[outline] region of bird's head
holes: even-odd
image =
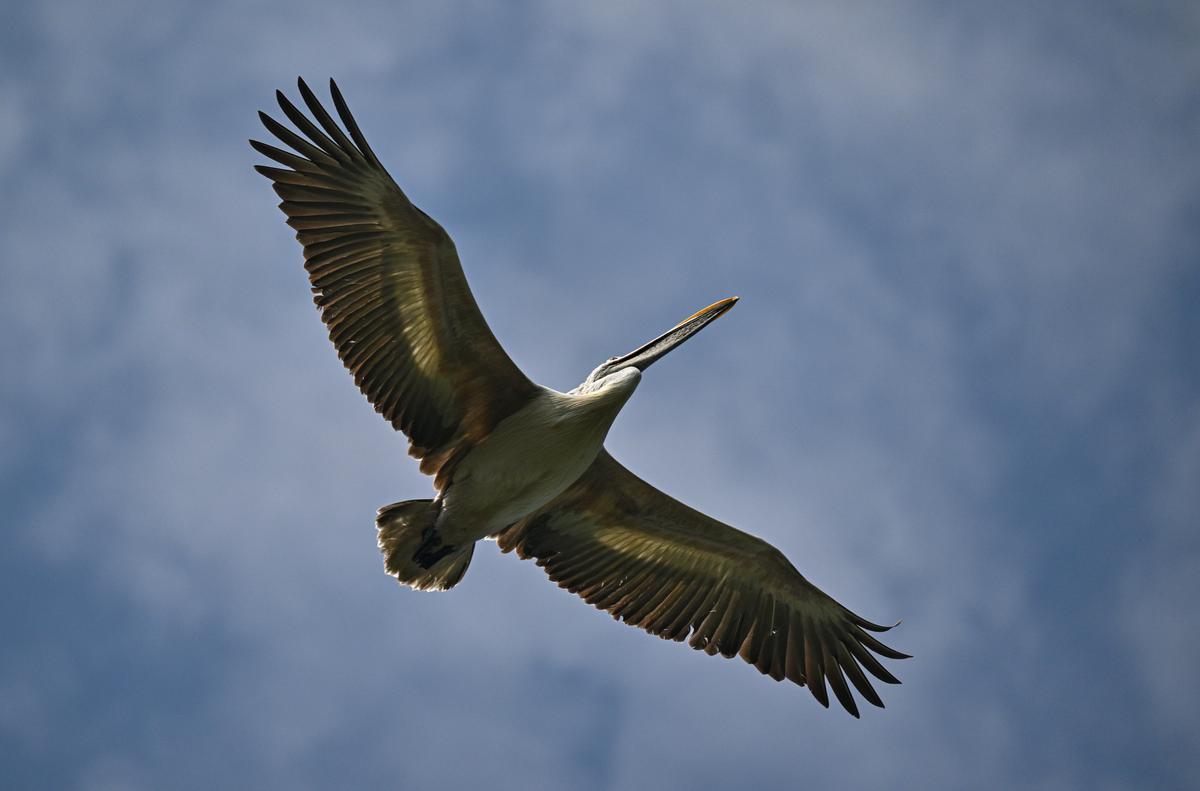
[[[732,308],[739,298],[735,296],[721,300],[693,314],[662,334],[623,356],[610,358],[592,371],[584,382],[572,392],[577,394],[593,392],[607,386],[633,378],[640,378],[640,374],[652,364]]]

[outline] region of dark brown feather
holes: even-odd
[[[680,504],[642,481],[602,451],[590,469],[554,501],[496,536],[503,551],[535,559],[557,583],[626,622],[668,639],[687,640],[693,648],[729,657],[737,655],[769,677],[808,686],[815,700],[828,707],[828,688],[851,715],[859,714],[853,691],[875,706],[884,705],[862,669],[891,684],[895,679],[870,652],[893,658],[905,657],[867,632],[886,629],[855,615],[809,583],[773,546]]]
[[[283,112],[299,133],[261,112],[262,124],[291,151],[253,140],[253,148],[282,167],[260,165],[255,168],[272,181],[282,209],[302,246],[315,301],[339,355],[364,395],[391,424],[410,438],[411,452],[440,489],[448,485],[455,465],[503,419],[531,400],[537,389],[518,369],[493,337],[470,292],[452,241],[443,229],[410,201],[381,166],[332,80],[330,89],[341,125],[329,114],[303,80],[298,81],[300,93],[316,124],[280,92],[276,96]]]

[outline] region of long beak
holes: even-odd
[[[735,296],[719,301],[693,314],[659,336],[631,352],[614,360],[607,366],[610,370],[632,366],[644,371],[654,362],[685,341],[732,308],[739,298]]]

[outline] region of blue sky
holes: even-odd
[[[0,564],[0,775],[19,788],[532,787],[1185,788],[1200,779],[1200,628],[1200,486],[1200,155],[1200,15],[1190,3],[933,4],[717,3],[167,4],[6,3],[0,28],[0,354],[0,491],[7,515]],[[335,76],[377,152],[411,197],[454,235],[475,294],[496,333],[530,377],[559,390],[718,297],[741,295],[737,309],[650,372],[610,434],[609,449],[633,470],[680,499],[777,544],[812,581],[869,619],[904,621],[891,642],[916,657],[894,666],[904,682],[860,721],[815,705],[806,692],[618,624],[547,582],[538,568],[483,546],[461,586],[445,595],[411,593],[385,576],[374,543],[374,509],[431,489],[340,367],[311,304],[298,250],[246,143],[279,86],[292,93],[297,73],[318,85]]]

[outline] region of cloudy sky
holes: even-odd
[[[1194,607],[1200,596],[1200,151],[1200,17],[1193,3],[745,3],[379,3],[8,2],[0,8],[0,493],[5,507],[0,573],[0,774],[12,788],[147,789],[397,787],[581,788],[1183,788],[1200,779],[1200,629]],[[817,706],[805,691],[624,627],[547,582],[539,569],[484,544],[460,587],[441,596],[403,590],[383,574],[372,522],[378,505],[429,494],[431,488],[340,367],[311,304],[298,250],[245,139],[264,135],[254,115],[301,74],[318,86],[335,76],[378,153],[412,198],[450,230],[490,325],[530,377],[559,390],[718,297],[741,295],[737,309],[650,372],[611,432],[608,447],[634,471],[688,503],[776,543],[810,579],[871,620],[903,620],[890,642],[916,657],[892,666],[905,682],[860,720]]]

